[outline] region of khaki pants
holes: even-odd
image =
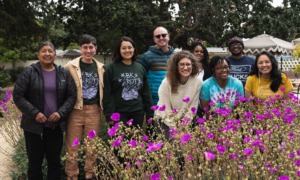
[[[101,114],[99,106],[96,104],[92,104],[94,105],[84,105],[82,110],[80,110],[74,109],[70,115],[69,119],[68,119],[66,135],[66,150],[69,155],[76,157],[78,153],[79,148],[79,144],[78,146],[72,146],[74,140],[77,138],[81,139],[82,135],[85,135],[82,137],[86,138],[90,130],[95,130],[97,134],[98,133],[100,126],[100,122]],[[78,176],[79,174],[78,161],[77,163],[76,159],[67,157],[65,167],[65,171],[68,176]],[[92,156],[87,152],[86,151],[86,156],[84,170],[87,172],[93,172],[93,167],[97,166],[96,159],[96,158]]]

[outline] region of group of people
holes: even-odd
[[[263,100],[276,94],[280,94],[285,97],[292,89],[291,81],[279,70],[276,59],[269,52],[263,52],[257,55],[255,60],[243,54],[243,41],[237,37],[231,38],[228,42],[228,48],[232,55],[227,58],[215,56],[209,60],[208,51],[202,43],[194,42],[190,51],[184,50],[177,52],[169,45],[170,35],[165,27],[157,27],[153,32],[153,38],[155,45],[149,47],[149,50],[137,58],[137,48],[133,40],[128,37],[121,37],[117,43],[113,52],[113,62],[106,67],[94,58],[97,48],[96,39],[90,35],[83,35],[79,41],[81,56],[67,63],[64,68],[55,64],[55,48],[51,42],[45,41],[40,44],[38,50],[38,62],[25,68],[15,84],[13,95],[14,102],[23,114],[21,124],[24,132],[27,154],[29,162],[28,169],[28,179],[43,179],[42,170],[42,163],[45,155],[48,166],[48,179],[61,179],[61,169],[60,158],[63,142],[63,134],[66,129],[66,150],[68,154],[65,166],[65,171],[68,178],[74,180],[78,179],[79,171],[77,158],[79,147],[73,145],[74,139],[82,137],[86,137],[91,130],[98,133],[101,125],[100,120],[103,111],[107,122],[112,125],[111,116],[114,112],[120,113],[120,121],[125,123],[131,119],[133,126],[142,126],[145,119],[156,117],[161,118],[166,137],[168,138],[170,128],[175,128],[176,124],[171,116],[182,118],[185,112],[181,109],[196,107],[198,113],[193,113],[191,118],[205,116],[203,109],[209,109],[212,104],[222,108],[225,96],[232,104],[238,96],[255,97]],[[93,168],[96,164],[96,159],[87,151],[84,168],[86,180],[94,178]],[[165,111],[152,111],[153,104],[159,107],[165,106]]]

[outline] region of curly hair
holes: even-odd
[[[273,92],[277,92],[282,82],[282,79],[281,72],[278,68],[278,63],[274,56],[268,52],[267,51],[263,51],[256,55],[255,64],[254,68],[252,70],[249,74],[250,75],[257,75],[255,76],[260,77],[260,73],[257,65],[259,57],[263,55],[266,55],[270,60],[272,65],[272,69],[270,73],[270,77],[271,83],[270,88]]]
[[[182,51],[180,51],[171,56],[169,60],[168,61],[168,70],[166,76],[167,80],[168,80],[171,87],[171,92],[173,93],[177,93],[178,86],[180,85],[179,81],[180,81],[179,67],[178,64],[181,59],[186,58],[190,60],[191,60],[192,67],[192,71],[190,76],[194,76],[197,75],[198,71],[198,69],[196,63],[196,58],[191,52],[184,50]]]
[[[212,75],[214,75],[214,70],[215,66],[222,64],[222,62],[225,62],[223,61],[227,62],[227,63],[230,68],[230,64],[229,60],[228,60],[224,57],[219,56],[215,56],[211,58],[209,64],[209,70]]]
[[[191,46],[191,53],[194,53],[196,47],[199,46],[203,49],[203,60],[201,61],[204,72],[203,81],[207,79],[211,76],[211,74],[209,70],[209,55],[207,49],[202,43],[197,41],[198,42],[194,42]]]
[[[112,58],[115,63],[121,62],[123,58],[122,57],[120,51],[122,42],[125,41],[127,41],[131,43],[134,49],[134,52],[132,58],[131,57],[132,62],[137,61],[137,51],[136,46],[134,42],[131,38],[124,36],[119,39],[119,40],[116,44],[114,49]]]

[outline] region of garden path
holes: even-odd
[[[10,177],[10,172],[12,165],[12,163],[11,158],[0,152],[0,180],[8,180],[12,179]],[[6,141],[2,136],[0,133],[0,145],[2,149],[7,148],[9,147],[7,142]]]

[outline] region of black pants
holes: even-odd
[[[60,156],[61,154],[63,142],[63,135],[59,126],[54,129],[48,128],[44,128],[42,135],[35,134],[24,130],[24,132],[27,154],[29,162],[28,167],[28,180],[42,180],[43,178],[42,167],[42,163],[45,156],[46,158],[48,167],[47,178],[49,180],[60,180],[61,178],[62,169]]]
[[[140,126],[138,127],[142,128],[144,120],[144,112],[142,111],[136,111],[138,112],[129,113],[125,113],[121,112],[120,115],[121,115],[120,120],[121,121],[126,125],[127,125],[127,122],[131,119],[133,119],[132,126],[136,126],[134,127]]]

